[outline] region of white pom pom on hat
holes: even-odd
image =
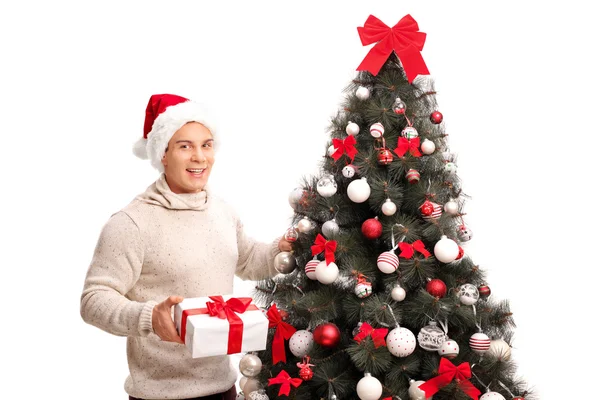
[[[144,125],[143,137],[136,141],[133,146],[133,153],[138,157],[142,159],[150,159],[151,165],[161,172],[165,171],[161,161],[170,140],[177,130],[189,122],[197,122],[202,124],[209,129],[214,137],[215,133],[213,124],[209,123],[209,117],[208,112],[201,104],[191,101],[186,98],[172,94],[156,94],[151,96],[146,109],[146,113]]]

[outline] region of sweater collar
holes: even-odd
[[[168,209],[179,210],[193,210],[200,211],[208,208],[211,198],[208,187],[206,185],[203,191],[196,193],[187,193],[177,194],[172,192],[167,183],[166,178],[163,172],[158,180],[149,186],[145,192],[138,196],[138,199],[146,203],[162,206]]]

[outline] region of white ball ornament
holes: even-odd
[[[331,219],[333,220],[326,221],[322,226],[322,232],[325,237],[330,240],[338,234],[340,229],[339,226],[335,220],[336,219]]]
[[[406,297],[406,291],[398,284],[396,284],[392,290],[391,292],[391,296],[394,301],[399,301],[397,302],[403,301]]]
[[[241,359],[239,363],[239,369],[243,376],[251,378],[256,376],[260,373],[262,366],[262,362],[260,358],[254,354],[245,354]]]
[[[307,355],[313,347],[314,341],[313,335],[310,331],[306,330],[297,330],[290,338],[289,342],[289,346],[290,350],[295,357],[301,358]]]
[[[474,304],[478,301],[480,296],[478,288],[474,285],[468,283],[461,285],[458,295],[461,303],[465,305],[470,306]]]
[[[384,273],[389,274],[394,273],[397,269],[399,265],[399,257],[395,254],[394,250],[390,250],[380,254],[377,260],[377,266],[380,271]]]
[[[435,151],[436,147],[434,142],[428,139],[425,139],[421,144],[421,150],[423,154],[428,155],[433,154]]]
[[[384,203],[381,208],[384,215],[389,216],[393,215],[395,214],[397,210],[397,206],[388,198]]]
[[[322,261],[317,265],[315,273],[316,278],[320,283],[325,284],[331,284],[337,279],[339,274],[339,270],[336,264],[332,262],[327,265],[326,261]]]
[[[346,165],[342,170],[342,175],[347,178],[352,178],[357,173],[357,169],[354,165],[350,164],[348,165]]]
[[[479,400],[506,400],[505,397],[500,394],[496,392],[488,392],[479,397]]]
[[[337,191],[337,184],[333,175],[328,174],[319,179],[317,183],[317,191],[321,196],[326,197],[330,197],[334,195]]]
[[[288,199],[289,203],[292,208],[295,208],[302,197],[304,192],[305,191],[301,188],[296,188],[289,194]]]
[[[443,235],[440,239],[436,244],[434,248],[434,254],[436,258],[440,261],[444,263],[449,263],[453,261],[458,257],[459,253],[459,249],[457,243]]]
[[[511,347],[502,339],[495,339],[490,342],[490,347],[486,353],[490,355],[495,358],[501,359],[505,361],[509,360],[511,356]]]
[[[465,242],[471,240],[473,236],[473,233],[470,228],[469,229],[466,225],[462,224],[463,225],[460,225],[457,231],[457,235],[459,239],[463,242]]]
[[[425,392],[418,387],[422,384],[426,382],[421,380],[417,381],[411,380],[408,392],[409,396],[411,400],[430,400],[431,398],[432,397],[426,398]]]
[[[333,144],[329,146],[327,152],[328,156],[330,156],[330,157],[334,154],[336,150],[334,146],[333,145]]]
[[[356,390],[358,397],[362,400],[377,400],[382,396],[383,388],[380,382],[377,378],[373,377],[369,373],[365,373],[365,376],[358,382]]]
[[[317,265],[321,262],[317,259],[313,259],[308,262],[305,267],[305,272],[307,277],[312,280],[317,280],[316,273],[316,269]]]
[[[473,352],[482,355],[486,353],[489,349],[491,344],[491,339],[484,333],[480,332],[472,335],[469,341],[469,345]]]
[[[360,127],[356,123],[352,122],[349,122],[346,127],[346,133],[349,135],[353,136],[357,135],[360,131]]]
[[[438,350],[438,354],[445,357],[449,359],[452,359],[456,357],[459,353],[459,346],[456,341],[455,341],[451,339],[447,339]]]
[[[309,232],[312,228],[313,227],[311,222],[308,218],[304,217],[297,223],[298,232],[306,233]]]
[[[444,207],[444,211],[452,215],[457,215],[459,210],[458,203],[452,200],[445,203]]]
[[[351,201],[358,203],[362,203],[368,199],[371,193],[371,190],[367,182],[366,178],[363,178],[355,180],[350,183],[347,188],[347,194]]]
[[[358,298],[365,298],[371,295],[373,291],[371,282],[365,282],[363,283],[358,283],[355,287],[355,293]]]
[[[370,134],[375,138],[379,138],[383,136],[385,130],[383,125],[379,122],[375,123],[370,126]]]
[[[457,170],[457,167],[455,163],[451,162],[447,162],[444,167],[444,171],[448,173],[449,174],[455,174]]]
[[[356,90],[356,97],[360,99],[360,100],[364,100],[368,99],[370,95],[370,90],[366,87],[362,86],[358,86],[360,87]]]
[[[413,333],[408,329],[400,327],[397,327],[390,331],[386,338],[386,343],[387,347],[391,354],[397,357],[405,357],[413,353],[416,347],[417,342],[415,337]]]

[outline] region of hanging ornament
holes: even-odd
[[[277,254],[274,261],[274,266],[277,271],[283,274],[288,274],[294,271],[296,267],[296,262],[295,258],[291,252],[284,251]]]
[[[370,373],[365,373],[365,376],[358,382],[356,390],[358,397],[362,400],[377,400],[381,397],[383,390],[382,385],[378,379],[374,377],[372,377]]]
[[[431,200],[427,200],[420,206],[419,210],[424,220],[431,221],[436,220],[440,218],[442,214],[442,208],[439,204],[429,201]]]
[[[479,332],[472,335],[469,341],[469,345],[473,352],[482,355],[488,351],[490,347],[491,341],[489,337],[485,333]]]
[[[331,262],[328,264],[326,264],[326,261],[321,261],[317,266],[315,272],[316,279],[323,284],[330,284],[334,282],[338,278],[339,274],[339,270],[335,262]]]
[[[286,232],[284,236],[286,241],[294,243],[298,238],[298,234],[297,230],[293,227],[290,227]]]
[[[436,148],[435,143],[429,139],[425,139],[421,144],[421,149],[422,153],[426,155],[430,155],[434,153]]]
[[[298,203],[304,194],[304,190],[301,188],[295,188],[289,195],[288,197],[288,201],[291,207],[295,209],[298,204]]]
[[[479,400],[507,400],[502,395],[496,392],[492,392],[490,391],[486,393],[479,397]]]
[[[413,333],[408,329],[401,327],[397,327],[390,331],[386,339],[386,343],[387,347],[391,354],[397,357],[405,357],[413,353],[415,349],[416,345],[416,339]]]
[[[425,381],[419,380],[420,381],[410,380],[409,388],[408,393],[411,400],[430,400],[431,398],[432,397],[426,398],[425,392],[419,388],[420,385],[425,383]]]
[[[327,198],[333,196],[337,191],[337,184],[333,175],[327,174],[320,179],[317,183],[317,192],[322,196]]]
[[[397,269],[399,265],[399,259],[394,250],[392,250],[381,253],[377,259],[377,266],[380,271],[384,273],[389,274],[394,273]]]
[[[418,183],[420,179],[420,174],[418,170],[414,169],[409,169],[406,174],[405,176],[409,183],[414,184]]]
[[[261,359],[257,356],[253,354],[245,354],[241,359],[239,363],[239,369],[243,376],[250,378],[257,376],[260,372],[262,367],[262,363]]]
[[[308,278],[312,280],[317,280],[316,273],[316,269],[317,265],[321,262],[318,259],[314,258],[307,263],[305,267],[305,273]]]
[[[375,138],[379,138],[383,136],[385,130],[383,125],[379,122],[375,123],[370,126],[370,134]]]
[[[430,279],[426,285],[426,291],[430,294],[435,297],[440,298],[444,297],[446,295],[447,289],[446,285],[442,280],[438,279]]]
[[[406,126],[401,132],[401,136],[407,139],[411,139],[415,138],[419,136],[418,132],[415,128],[411,126]]]
[[[315,328],[313,334],[315,342],[324,347],[331,348],[335,347],[339,343],[341,335],[339,328],[335,324],[331,323],[327,323],[319,325]]]
[[[384,147],[379,149],[378,148],[377,161],[380,166],[381,165],[388,165],[392,163],[393,159],[393,154],[388,148]]]
[[[362,275],[364,274],[359,274],[357,279],[357,283],[355,287],[355,294],[360,298],[365,298],[372,294],[373,291],[371,282],[368,282],[366,276]]]
[[[259,380],[254,378],[249,378],[246,382],[242,390],[246,398],[248,398],[251,393],[262,389],[263,387]]]
[[[293,355],[297,357],[301,358],[307,355],[311,350],[313,346],[314,342],[313,334],[307,330],[298,330],[289,338],[289,348]]]
[[[248,380],[248,378],[243,376],[240,378],[239,385],[239,389],[243,391],[244,387]],[[243,396],[243,393],[242,394]]]
[[[442,113],[438,111],[431,112],[430,119],[433,124],[439,124],[442,122],[443,118],[443,117]]]
[[[350,121],[347,125],[345,130],[348,135],[354,136],[360,133],[360,127],[355,123]]]
[[[235,400],[245,400],[245,396],[244,396],[243,392],[239,392],[239,394],[238,392],[235,398]]]
[[[369,219],[363,222],[361,229],[363,235],[368,239],[372,240],[376,239],[380,237],[382,233],[382,225],[379,221],[377,216]]]
[[[500,359],[504,361],[508,361],[511,356],[511,348],[509,344],[502,339],[491,340],[490,347],[486,353],[495,358]]]
[[[458,203],[452,200],[445,203],[444,207],[444,211],[451,215],[457,215],[458,213]]]
[[[307,217],[303,217],[297,224],[298,231],[303,232],[301,233],[306,233],[312,230],[313,226],[311,222]]]
[[[436,258],[440,261],[444,263],[449,263],[455,260],[459,253],[458,246],[453,240],[449,239],[443,234],[440,240],[436,244],[434,248],[434,254]]]
[[[491,294],[491,289],[485,284],[481,284],[478,289],[479,293],[481,299],[486,300]]]
[[[358,172],[357,167],[356,167],[352,164],[347,164],[342,170],[342,175],[347,178],[352,178]]]
[[[456,260],[457,260],[461,259],[464,255],[464,251],[462,247],[460,246],[458,246],[459,252],[456,258]]]
[[[449,162],[453,161],[454,157],[454,154],[448,151],[444,151],[443,153],[442,151],[442,157],[444,161]]]
[[[459,346],[456,341],[455,341],[451,339],[446,339],[438,350],[438,354],[445,357],[449,359],[454,359],[459,353]]]
[[[403,301],[406,297],[406,291],[399,284],[395,284],[395,285],[391,292],[391,296],[393,300],[398,302]]]
[[[435,321],[430,321],[428,325],[422,328],[421,329],[417,337],[418,342],[420,347],[427,351],[437,351],[443,345],[444,341],[448,339],[446,335],[443,330],[439,327]]]
[[[393,111],[397,114],[404,114],[406,109],[406,105],[398,96],[395,100],[393,107]]]
[[[333,144],[329,146],[327,152],[328,156],[330,157],[334,154],[336,150],[334,146],[333,145]]]
[[[457,167],[455,163],[451,162],[447,162],[444,166],[444,171],[449,174],[455,174],[457,170]]]
[[[326,221],[322,226],[322,232],[325,237],[329,239],[331,239],[335,237],[339,232],[340,228],[335,219],[331,219],[333,220]]]
[[[461,224],[458,229],[457,232],[458,237],[463,243],[472,239],[473,235],[472,231],[465,225]]]
[[[310,357],[304,355],[303,360],[303,361],[296,364],[298,368],[300,368],[299,374],[300,378],[304,380],[304,381],[308,381],[312,379],[313,375],[313,371],[310,368],[315,366],[314,364],[310,364]]]
[[[264,389],[261,389],[250,393],[248,396],[248,400],[269,400],[269,398]]]
[[[367,87],[361,86],[359,86],[356,91],[356,97],[360,99],[360,100],[364,100],[368,99],[370,95],[370,91]]]
[[[470,306],[474,304],[478,301],[480,296],[477,287],[468,283],[461,285],[458,295],[461,303],[465,305]]]
[[[351,201],[358,203],[362,203],[368,199],[370,195],[371,191],[369,186],[365,177],[355,180],[350,183],[347,188],[347,194]]]
[[[387,216],[390,216],[395,214],[397,210],[397,206],[392,202],[390,198],[387,198],[381,208],[383,214]]]

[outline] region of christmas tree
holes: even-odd
[[[330,123],[331,138],[318,176],[305,178],[303,185],[289,194],[294,213],[292,227],[286,234],[293,243],[294,252],[277,255],[276,263],[281,275],[257,284],[255,299],[264,306],[271,325],[266,351],[244,356],[240,362],[243,390],[247,399],[276,398],[303,399],[476,399],[533,398],[516,374],[510,345],[514,324],[507,301],[494,300],[485,280],[485,274],[461,247],[473,236],[463,219],[467,195],[462,192],[454,156],[447,143],[442,114],[436,105],[436,93],[420,52],[426,37],[409,14],[391,29],[371,15],[359,32],[363,45],[375,44],[359,68],[355,79],[349,84],[340,110]]]

